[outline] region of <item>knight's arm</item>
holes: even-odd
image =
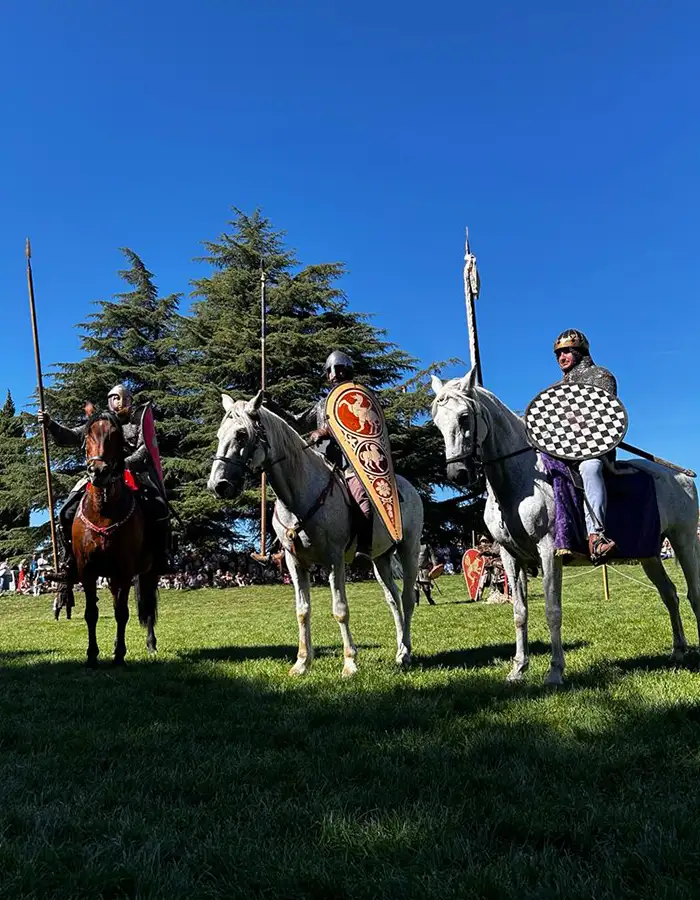
[[[75,428],[68,428],[51,419],[47,425],[48,430],[54,440],[58,446],[82,446],[85,438],[86,429],[85,425],[79,426]]]
[[[151,459],[149,451],[144,439],[143,429],[140,429],[138,441],[136,449],[133,453],[126,457],[124,461],[125,468],[132,472],[143,472],[147,470]]]

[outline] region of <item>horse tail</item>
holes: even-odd
[[[147,572],[136,577],[135,582],[135,589],[137,604],[139,621],[142,626],[146,626],[150,623],[154,626],[157,620],[158,604],[158,575],[151,572]]]

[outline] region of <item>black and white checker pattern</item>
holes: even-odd
[[[559,459],[576,462],[603,456],[617,446],[624,438],[628,425],[628,417],[625,408],[617,398],[601,388],[591,384],[560,382],[538,394],[529,405],[525,414],[525,422],[529,440],[533,447]]]

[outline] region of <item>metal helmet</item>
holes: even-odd
[[[354,373],[354,365],[352,360],[348,355],[343,352],[335,349],[328,357],[324,366],[324,373],[334,378],[336,374],[336,367],[344,367],[348,376],[352,377]]]
[[[118,384],[110,390],[107,396],[109,409],[116,413],[116,411],[113,406],[113,398],[118,397],[121,401],[121,411],[130,409],[133,401],[133,396],[130,390],[123,384]]]
[[[579,350],[584,354],[589,354],[590,350],[590,346],[587,338],[582,332],[574,329],[569,329],[562,332],[557,338],[554,343],[554,352],[556,353],[558,350],[570,348]]]

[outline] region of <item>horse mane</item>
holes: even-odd
[[[294,428],[278,415],[265,407],[260,407],[259,412],[271,445],[274,443],[276,456],[284,457],[294,475],[301,475],[305,457],[317,457],[319,462],[325,466],[325,458],[317,451],[309,446]]]

